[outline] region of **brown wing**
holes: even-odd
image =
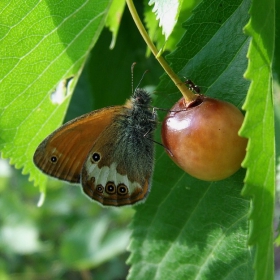
[[[33,159],[36,166],[45,173],[56,178],[75,183],[80,182],[80,176],[83,164],[90,150],[102,131],[109,125],[110,125],[115,115],[123,110],[123,106],[113,106],[91,112],[68,122],[48,136],[38,147],[35,152]]]
[[[93,199],[104,205],[116,206],[131,205],[145,199],[149,193],[150,185],[150,179],[152,175],[153,169],[146,166],[139,166],[139,156],[144,157],[154,157],[150,155],[145,155],[146,150],[139,151],[139,146],[131,150],[127,139],[122,137],[126,133],[116,120],[120,116],[117,116],[115,121],[103,131],[98,139],[93,145],[86,158],[82,169],[81,182],[84,193]],[[147,142],[153,147],[153,141]],[[131,158],[125,156],[127,153]],[[128,151],[126,154],[124,151]],[[124,114],[126,114],[124,109]]]

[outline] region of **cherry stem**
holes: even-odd
[[[165,60],[158,51],[157,49],[150,38],[143,25],[139,17],[135,7],[132,0],[126,0],[129,9],[133,19],[140,33],[148,46],[158,61],[174,83],[180,91],[187,102],[189,102],[193,101],[197,98],[195,94],[186,86],[184,82],[182,82],[175,72],[174,72]]]

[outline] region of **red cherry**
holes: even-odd
[[[172,153],[171,159],[186,172],[195,177],[202,180],[211,181],[221,180],[232,175],[241,167],[241,163],[245,156],[247,143],[247,139],[240,137],[238,132],[243,122],[244,118],[239,109],[230,103],[201,95],[196,95],[198,96],[196,100],[187,104],[182,97],[172,108],[164,120],[161,131],[163,144]]]

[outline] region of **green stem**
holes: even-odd
[[[133,19],[139,31],[146,43],[148,45],[155,57],[169,76],[180,91],[187,102],[188,102],[192,101],[196,99],[196,95],[183,83],[177,75],[170,67],[164,59],[159,53],[149,36],[144,27],[139,17],[132,0],[126,0],[129,9]]]

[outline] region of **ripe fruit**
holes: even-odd
[[[233,105],[229,103],[201,95],[197,95],[197,100],[186,104],[185,99],[181,98],[172,108],[164,120],[161,131],[163,144],[171,153],[170,157],[174,162],[186,172],[199,179],[209,181],[214,181],[224,179],[235,173],[240,168],[241,163],[245,156],[247,143],[247,139],[238,136],[238,132],[242,124],[244,118],[241,112]]]

